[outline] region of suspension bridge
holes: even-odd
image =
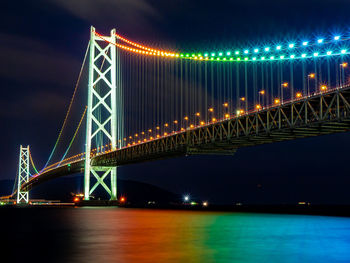
[[[40,170],[36,170],[29,146],[20,148],[18,172],[14,189],[11,195],[1,197],[2,200],[16,199],[16,203],[29,203],[29,190],[43,182],[75,173],[84,173],[84,199],[88,200],[97,187],[102,186],[113,200],[117,200],[117,166],[188,155],[234,155],[239,148],[349,131],[350,127],[350,86],[347,60],[350,53],[349,45],[350,37],[345,35],[325,35],[321,38],[300,39],[267,43],[251,43],[244,47],[228,48],[224,50],[215,50],[183,52],[161,48],[156,44],[149,46],[129,40],[112,30],[109,35],[100,35],[92,26],[90,39],[71,101],[56,142],[45,166]],[[82,86],[87,88],[87,106],[81,105],[82,113],[76,129],[62,157],[55,163],[52,158],[60,143],[64,143],[62,136],[74,102],[86,61],[88,61],[88,83]],[[85,149],[82,153],[70,154],[77,134],[85,135]],[[109,176],[110,186],[103,181]],[[81,127],[85,124],[85,134]]]

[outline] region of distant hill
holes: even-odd
[[[118,180],[117,184],[118,196],[125,196],[130,203],[142,205],[145,204],[149,201],[154,201],[158,204],[167,204],[179,200],[179,195],[165,190],[153,185],[140,182],[125,180]],[[30,198],[37,199],[60,200],[65,202],[68,201],[72,201],[72,194],[83,193],[83,176],[72,176],[59,178],[46,182],[30,191]],[[0,195],[7,195],[12,191],[14,180],[0,180]],[[108,199],[108,195],[102,187],[103,186],[99,186],[94,193],[95,198]],[[105,180],[106,184],[109,185],[109,181]]]

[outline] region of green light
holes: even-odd
[[[254,57],[251,59],[255,61],[256,59],[256,57]]]
[[[208,53],[205,53],[204,56],[207,57],[208,57]]]
[[[261,60],[265,60],[265,57],[261,57]]]
[[[244,60],[247,61],[248,59],[248,57],[245,57]]]
[[[224,60],[225,61],[226,61],[226,57],[222,59]]]
[[[189,57],[189,54],[186,54],[186,57]]]
[[[220,51],[219,56],[222,56],[224,54],[221,52]]]
[[[249,53],[249,50],[244,50],[244,53],[247,54]]]
[[[242,59],[239,57],[238,56],[237,61],[240,61]]]
[[[236,56],[237,55],[241,53],[239,51],[235,51]]]
[[[286,56],[282,55],[281,54],[280,59],[284,59],[285,57]]]
[[[214,60],[213,56],[211,59],[212,60]]]
[[[196,56],[194,55],[196,54],[192,54],[192,57]]]
[[[185,54],[180,54],[181,57],[185,56],[183,55]]]
[[[218,62],[220,59],[221,58],[217,58]]]
[[[198,55],[198,57],[201,57],[202,56],[200,52]]]
[[[231,52],[228,52],[226,53],[228,57],[229,56],[231,55]]]
[[[233,58],[231,56],[230,60],[233,61]]]

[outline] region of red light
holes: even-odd
[[[121,202],[125,202],[126,198],[125,200],[125,197],[121,197],[120,200]]]

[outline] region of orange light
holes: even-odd
[[[209,112],[213,112],[215,110],[213,108],[209,108],[208,110]]]
[[[184,120],[188,120],[189,119],[186,115],[184,118]]]
[[[280,100],[281,99],[278,98],[274,99],[274,103],[277,104],[281,103],[280,102]]]
[[[198,112],[194,115],[199,116],[200,116],[200,113]]]
[[[164,136],[167,136],[169,134],[166,132],[165,131]]]
[[[228,107],[228,103],[226,101],[223,105],[224,107]]]
[[[261,105],[259,104],[257,104],[256,107],[257,110],[261,109]]]
[[[152,132],[152,129],[147,130],[150,132]]]
[[[176,124],[179,122],[176,120],[173,122]]]
[[[165,123],[164,126],[167,127],[168,127],[168,123]]]
[[[301,92],[297,92],[296,94],[296,98],[301,98],[302,97],[302,93]]]
[[[194,128],[194,125],[192,124],[190,124],[190,128]]]
[[[240,99],[241,101],[245,101],[245,97],[241,97]]]
[[[223,115],[226,117],[224,118],[229,118],[231,116],[228,114]]]
[[[340,65],[344,68],[348,66],[348,63],[345,62]]]
[[[158,126],[155,128],[158,130],[161,128]]]
[[[288,85],[288,82],[285,82],[283,83],[282,84],[283,87],[288,87],[289,83]]]
[[[326,85],[322,85],[321,87],[321,91],[326,91],[328,89]]]
[[[311,73],[307,76],[312,79],[315,78],[315,73]]]
[[[181,131],[184,131],[186,129],[182,128],[181,127]]]
[[[161,136],[159,135],[155,136],[158,138]]]
[[[204,125],[205,123],[206,122],[202,121],[201,120],[200,125]]]
[[[263,95],[265,94],[265,90],[263,90],[259,91],[260,94]]]
[[[142,135],[146,134],[144,133],[146,132],[141,132]]]
[[[216,118],[212,118],[212,122],[216,122],[218,120]]]
[[[120,202],[125,202],[126,200],[126,198],[125,197],[121,197],[120,200]]]
[[[132,136],[129,136],[129,139],[132,139]],[[103,146],[102,145],[102,147],[103,147]]]
[[[153,140],[153,137],[151,135],[150,140]]]
[[[138,134],[135,134],[135,137],[138,137]]]
[[[74,200],[74,202],[78,202],[80,199],[77,197],[75,197]]]

